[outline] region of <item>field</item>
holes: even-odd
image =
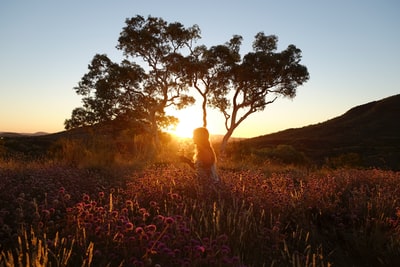
[[[73,165],[58,161],[30,161],[4,160],[0,163],[0,266],[225,266],[400,266],[400,173],[375,169],[312,169],[299,166],[281,166],[271,165],[267,162],[255,165],[221,162],[219,171],[222,181],[219,185],[200,184],[187,166],[172,162],[160,162],[138,167],[127,166],[100,168]]]

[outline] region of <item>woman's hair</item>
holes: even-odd
[[[216,158],[215,153],[213,149],[209,140],[209,134],[208,130],[204,127],[199,127],[201,128],[196,128],[193,132],[193,140],[196,145],[195,161],[201,161],[205,164],[210,166],[212,165],[216,162]]]

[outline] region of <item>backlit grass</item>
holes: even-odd
[[[142,171],[116,172],[91,171],[62,165],[36,163],[21,165],[8,163],[1,166],[0,173],[0,237],[1,243],[0,266],[395,266],[400,264],[400,202],[399,173],[379,170],[322,170],[311,172],[296,171],[220,170],[222,183],[218,185],[201,184],[193,177],[193,173],[182,165],[151,166]]]

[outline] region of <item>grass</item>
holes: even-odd
[[[398,185],[400,173],[375,169],[367,170],[346,169],[332,170],[325,169],[311,170],[293,166],[269,165],[262,163],[250,168],[227,161],[220,163],[221,185],[201,184],[195,179],[191,170],[182,165],[165,162],[140,168],[107,166],[104,170],[90,165],[77,167],[64,162],[48,161],[21,162],[17,160],[0,161],[0,266],[299,266],[398,266],[400,262],[400,194]],[[67,144],[69,150],[77,150],[72,144]]]

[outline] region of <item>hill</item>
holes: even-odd
[[[359,157],[360,165],[367,167],[376,167],[400,170],[400,125],[398,122],[400,115],[400,94],[354,107],[341,116],[329,120],[325,122],[294,129],[289,129],[275,133],[244,140],[242,142],[247,146],[254,148],[262,148],[276,146],[282,144],[289,145],[304,153],[315,162],[322,164],[328,159],[337,158],[344,155],[351,155]]]
[[[351,108],[344,114],[325,122],[294,129],[289,129],[275,133],[247,139],[236,140],[232,143],[238,143],[248,151],[254,151],[276,147],[280,145],[289,145],[297,151],[302,153],[313,163],[318,165],[329,164],[338,160],[344,162],[348,160],[357,161],[355,165],[365,167],[376,167],[385,169],[400,170],[400,125],[398,121],[400,114],[400,94]],[[12,154],[16,153],[35,157],[44,155],[61,139],[76,139],[81,140],[85,143],[90,141],[93,136],[108,136],[113,140],[118,133],[118,128],[105,125],[98,125],[51,134],[41,134],[31,135],[12,133],[0,133],[0,148]],[[218,140],[218,136],[214,136],[213,141]]]

